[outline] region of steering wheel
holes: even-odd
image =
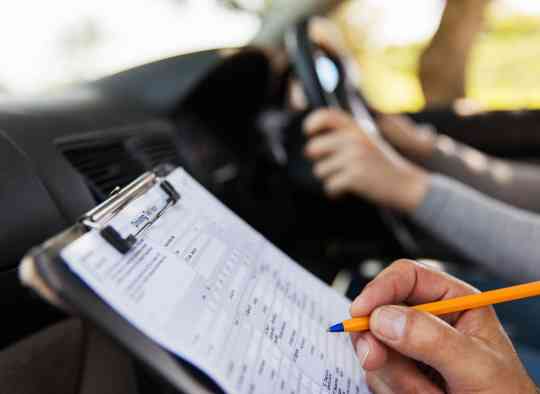
[[[379,130],[360,91],[353,84],[351,80],[347,75],[347,68],[338,55],[322,48],[311,40],[309,34],[310,17],[298,22],[287,34],[285,43],[293,68],[303,87],[310,109],[314,109],[326,107],[338,107],[352,114],[363,130],[369,134],[380,135]],[[311,163],[303,157],[302,151],[306,141],[299,127],[294,130],[288,130],[294,134],[288,136],[287,148],[289,157],[291,176],[301,184],[315,192],[322,192],[322,185],[313,175]],[[402,219],[395,212],[382,208],[377,208],[381,218],[406,252],[412,256],[418,256],[418,248]]]

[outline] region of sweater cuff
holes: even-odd
[[[411,218],[417,223],[423,226],[429,225],[444,209],[448,201],[451,194],[455,189],[453,186],[454,181],[442,175],[436,174],[431,174],[428,190],[424,198],[420,204],[411,215]]]

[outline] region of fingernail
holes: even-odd
[[[357,356],[361,366],[363,367],[366,360],[369,354],[370,348],[369,343],[365,340],[361,338],[358,338],[356,345],[356,350]]]
[[[398,340],[402,338],[405,332],[406,320],[406,315],[402,308],[391,306],[378,308],[373,315],[370,323],[371,329],[380,335],[390,340]]]

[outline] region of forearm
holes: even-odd
[[[528,281],[540,278],[540,216],[517,209],[488,197],[458,182],[443,176],[435,175],[431,177],[428,193],[412,215],[414,221],[457,250],[465,256],[499,274],[516,281]]]
[[[540,212],[540,167],[532,165],[521,164],[498,160],[443,136],[439,136],[435,147],[430,157],[420,161],[423,166],[433,172],[442,174],[458,180],[471,187],[498,200],[519,208],[536,212]]]

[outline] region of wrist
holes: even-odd
[[[428,192],[430,177],[429,173],[415,165],[410,165],[410,167],[406,169],[399,183],[400,187],[400,191],[398,195],[398,198],[395,204],[395,208],[407,214],[412,214],[420,205]]]

